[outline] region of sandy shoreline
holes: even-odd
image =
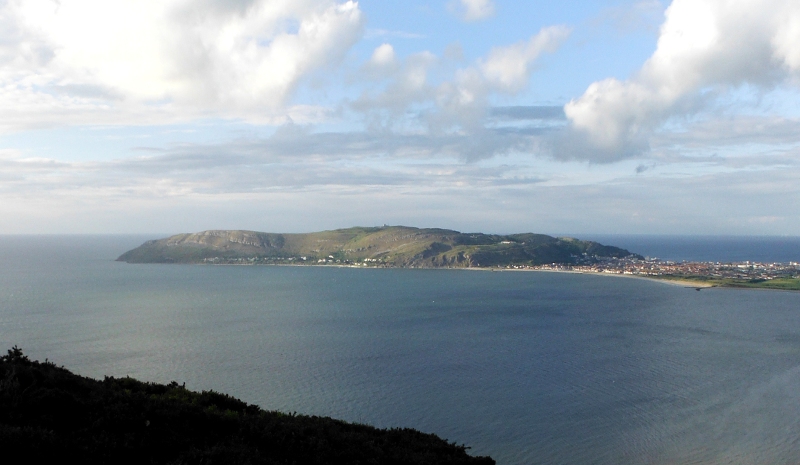
[[[667,279],[644,275],[638,275],[615,273],[594,272],[562,270],[532,269],[493,269],[493,271],[503,271],[544,272],[553,273],[578,274],[592,276],[598,276],[622,278],[627,278],[640,279],[662,283],[670,285],[692,288],[704,288],[719,287],[712,284],[689,280],[673,279]]]
[[[537,272],[571,274],[577,274],[593,276],[599,276],[640,279],[657,282],[669,285],[691,288],[704,288],[719,287],[712,284],[690,280],[672,279],[667,279],[644,275],[638,275],[615,273],[595,272],[564,270],[532,269],[515,269],[483,267],[464,267],[442,268],[435,267],[429,268],[384,267],[380,266],[368,266],[337,264],[324,265],[308,264],[271,264],[263,266],[303,266],[326,267],[361,269],[406,269],[429,270],[453,270],[476,271],[507,272]]]

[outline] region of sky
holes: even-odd
[[[500,233],[601,234],[800,235],[800,2],[793,0],[577,0],[572,2],[491,0],[225,0],[0,0],[0,234],[65,234],[174,233],[216,229],[300,232],[388,224]]]

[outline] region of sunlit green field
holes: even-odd
[[[675,275],[659,277],[660,279],[695,282],[699,285],[718,287],[730,287],[749,288],[766,289],[787,290],[800,291],[800,278],[794,278],[790,277],[784,278],[778,278],[770,280],[753,279],[749,280],[744,279],[722,278],[715,278],[703,276],[694,276]]]

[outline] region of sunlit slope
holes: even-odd
[[[478,233],[461,233],[457,231],[441,229],[424,229],[400,226],[372,227],[360,227],[303,234],[282,234],[235,230],[218,230],[176,235],[165,239],[150,241],[120,256],[118,260],[133,263],[286,263],[367,264],[375,266],[418,267],[485,267],[515,265],[534,265],[550,263],[582,263],[594,261],[604,257],[625,257],[633,255],[627,250],[572,238],[559,238],[538,234],[493,235]]]

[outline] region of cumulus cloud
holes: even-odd
[[[371,58],[370,63],[375,66],[381,67],[394,66],[396,62],[396,57],[394,49],[391,44],[385,43],[380,46],[376,48]]]
[[[532,65],[543,52],[554,52],[570,32],[569,28],[562,26],[553,26],[543,29],[527,41],[518,43],[510,46],[493,48],[485,59],[479,61],[478,66],[484,78],[489,85],[499,90],[510,93],[518,92],[526,86],[530,76]]]
[[[571,32],[564,25],[544,28],[528,40],[507,46],[493,48],[487,56],[475,61],[472,65],[453,71],[450,78],[438,81],[432,78],[450,63],[450,59],[424,52],[411,55],[398,61],[390,44],[384,44],[375,49],[366,67],[375,76],[377,70],[383,70],[382,78],[389,82],[376,92],[366,92],[353,104],[353,108],[381,121],[382,128],[389,129],[413,109],[418,116],[416,129],[437,134],[456,134],[475,137],[472,145],[465,147],[464,156],[469,159],[485,158],[518,146],[518,141],[504,143],[484,126],[489,108],[489,97],[493,94],[514,94],[526,88],[536,62],[543,53],[555,51]]]
[[[388,43],[383,43],[374,50],[372,55],[362,69],[365,73],[365,77],[369,79],[380,80],[392,75],[398,68],[400,64],[398,60],[393,46]]]
[[[453,0],[448,5],[449,9],[461,19],[467,22],[479,21],[493,16],[495,12],[494,2],[491,0]]]
[[[432,88],[429,81],[429,73],[440,61],[438,57],[429,52],[421,52],[410,55],[401,61],[396,58],[393,48],[388,44],[383,44],[376,49],[365,67],[366,76],[387,83],[376,91],[366,90],[351,106],[358,111],[367,114],[384,111],[391,115],[399,115],[405,113],[408,107],[417,103],[429,101],[432,97]]]
[[[32,122],[107,123],[116,118],[125,122],[140,120],[147,113],[152,118],[214,116],[262,119],[282,113],[299,82],[308,75],[340,61],[348,49],[362,36],[364,19],[357,2],[328,0],[247,0],[232,2],[217,0],[122,0],[113,2],[68,0],[13,0],[0,5],[0,104],[4,109],[0,125],[8,127]]]
[[[555,145],[555,156],[602,161],[611,161],[639,154],[647,150],[651,134],[672,117],[691,114],[699,110],[708,91],[721,92],[747,84],[769,89],[788,81],[797,83],[800,76],[800,3],[792,0],[675,0],[666,11],[656,50],[633,77],[624,81],[611,78],[593,83],[582,96],[569,102],[564,108],[573,130]]]

